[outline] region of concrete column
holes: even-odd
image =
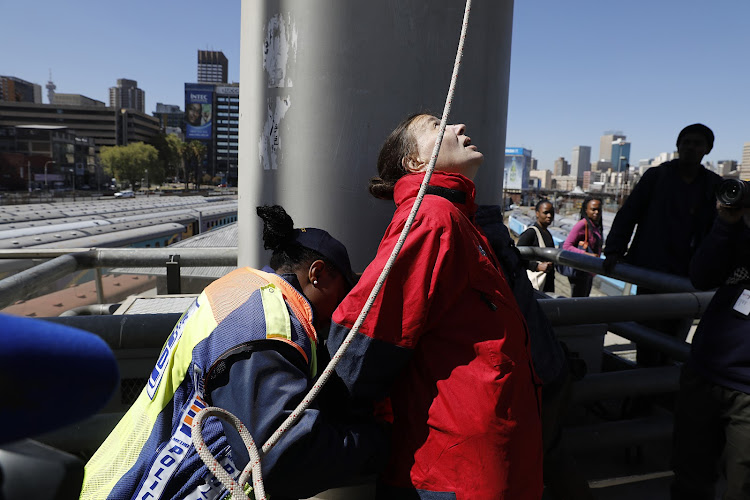
[[[376,173],[375,164],[382,141],[401,119],[418,110],[441,114],[446,97],[461,28],[464,3],[453,0],[354,0],[340,1],[242,0],[239,184],[239,265],[261,266],[269,257],[262,249],[260,220],[255,214],[255,206],[262,203],[281,203],[299,226],[316,226],[326,229],[348,246],[355,270],[362,270],[371,260],[393,211],[393,203],[374,199],[367,191],[367,180]],[[500,203],[506,127],[513,0],[474,1],[461,72],[450,121],[466,123],[471,139],[485,155],[485,162],[477,178],[479,203]]]

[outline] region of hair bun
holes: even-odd
[[[294,240],[294,224],[292,219],[280,205],[265,205],[256,207],[256,213],[264,221],[263,234],[264,249],[275,251],[286,246]]]
[[[376,176],[370,179],[368,189],[371,194],[375,197],[381,199],[388,200],[392,200],[394,196],[394,192],[395,182],[390,182],[386,181],[381,178]]]

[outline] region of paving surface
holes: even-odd
[[[40,297],[18,301],[14,304],[3,309],[0,312],[17,316],[36,317],[55,317],[66,311],[79,307],[96,304],[98,303],[95,281],[86,281]],[[102,275],[104,303],[117,303],[132,295],[136,295],[156,288],[156,278],[142,275],[114,274]]]

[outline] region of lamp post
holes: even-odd
[[[54,161],[50,160],[45,163],[44,168],[44,175],[45,191],[49,190],[48,189],[48,181],[47,179],[48,165],[57,163]]]
[[[145,176],[147,191],[147,196],[150,189],[150,187],[148,173],[148,169],[145,169]]]
[[[30,160],[27,160],[27,164],[28,182],[28,191],[30,194],[32,193],[31,176],[30,164]]]
[[[88,165],[87,163],[87,168],[92,166],[95,168],[96,176],[96,183],[97,183],[96,187],[96,191],[99,192],[101,189],[99,170],[98,166],[95,164],[89,163]]]
[[[68,170],[71,172],[72,186],[73,197],[73,201],[77,201],[75,199],[75,167],[71,168]]]

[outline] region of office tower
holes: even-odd
[[[110,107],[118,109],[133,109],[144,114],[145,104],[145,92],[137,87],[137,81],[126,79],[117,79],[117,87],[110,87],[109,94]]]
[[[159,103],[157,103],[155,113],[154,111],[153,116],[159,119],[162,131],[169,134],[168,130],[181,129],[184,133],[184,113],[180,107],[181,106]]]
[[[185,141],[198,140],[207,145],[207,155],[204,172],[214,177],[221,176],[231,185],[236,185],[238,160],[239,124],[239,84],[213,84],[185,83]]]
[[[582,185],[584,172],[589,171],[590,170],[591,150],[591,146],[577,146],[573,148],[572,155],[572,159],[570,165],[570,175],[576,177],[578,185]]]
[[[226,83],[228,80],[228,61],[222,51],[210,51],[198,50],[197,67],[197,83]]]
[[[714,171],[719,175],[723,177],[729,175],[731,172],[736,171],[738,166],[737,161],[733,160],[721,160],[717,162],[716,167]]]
[[[528,189],[529,181],[529,174],[532,157],[532,151],[524,148],[505,147],[505,163],[503,185],[503,190],[523,190]]]
[[[0,101],[15,102],[42,103],[41,90],[41,86],[12,76],[0,76]]]
[[[627,171],[629,165],[630,143],[625,141],[624,138],[619,138],[614,141],[611,146],[611,163],[614,171],[619,172]]]
[[[600,147],[598,161],[610,164],[599,167],[606,169],[613,166],[612,144],[619,139],[625,140],[626,136],[621,133],[623,132],[612,132],[610,131],[601,136],[600,141]]]
[[[568,176],[570,173],[570,165],[563,157],[559,157],[554,164],[554,176]]]
[[[750,142],[744,142],[743,149],[742,162],[739,169],[739,173],[740,179],[745,180],[750,180]]]
[[[74,130],[79,137],[89,137],[94,140],[97,155],[102,146],[126,145],[132,142],[150,142],[159,132],[159,120],[132,109],[118,109],[102,106],[77,106],[71,105],[63,106],[18,102],[0,102],[0,127],[13,126],[41,126]]]
[[[529,171],[529,175],[530,179],[539,179],[539,189],[550,189],[552,182],[552,172],[546,169],[540,170],[533,169]]]

